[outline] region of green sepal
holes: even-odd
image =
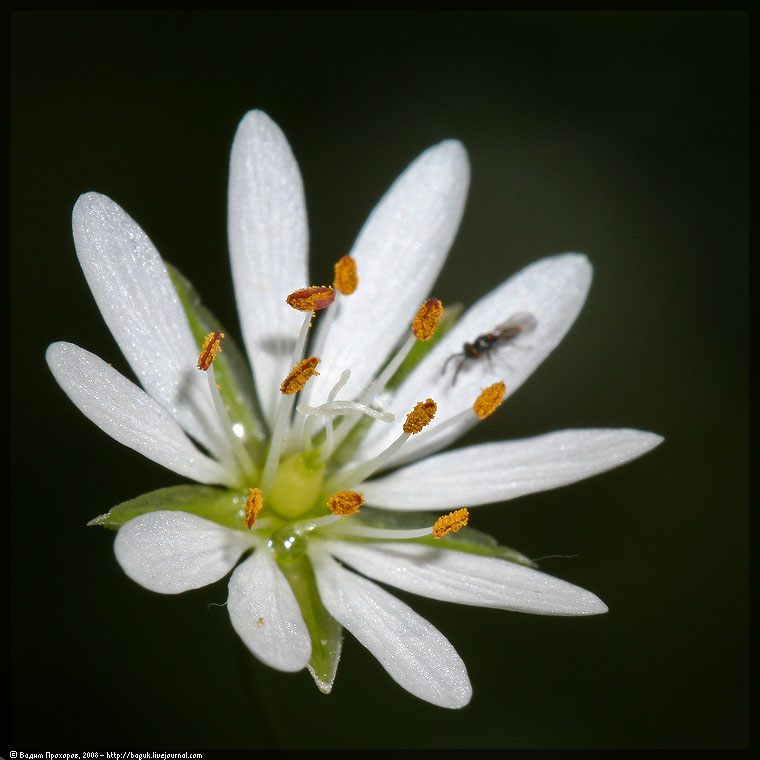
[[[244,523],[244,509],[246,498],[244,494],[227,489],[196,485],[181,485],[152,491],[117,505],[106,513],[95,518],[87,523],[88,526],[99,525],[116,531],[130,519],[145,513],[162,510],[172,510],[188,512],[232,528],[240,528]]]
[[[226,334],[213,363],[214,373],[224,405],[233,425],[240,424],[245,431],[244,443],[258,462],[263,458],[265,431],[261,415],[255,406],[257,398],[254,385],[247,362],[242,352],[228,332],[214,316],[210,310],[202,304],[199,294],[192,284],[178,269],[167,263],[167,268],[189,320],[191,329],[196,340],[200,351],[206,335],[218,330]]]
[[[537,564],[515,549],[500,545],[494,537],[474,528],[466,527],[437,540],[431,535],[415,539],[406,539],[411,542],[440,548],[493,557],[535,568]],[[432,518],[430,512],[403,512],[375,509],[364,506],[356,519],[368,526],[389,529],[415,529],[431,524]]]
[[[325,694],[330,694],[336,674],[342,648],[343,628],[327,611],[322,603],[319,595],[314,572],[308,557],[302,556],[296,559],[285,559],[277,564],[285,575],[295,595],[311,637],[312,653],[308,668],[319,690]]]

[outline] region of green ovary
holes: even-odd
[[[303,516],[317,507],[317,500],[321,492],[325,468],[324,465],[316,465],[308,461],[302,453],[298,453],[280,462],[272,487],[269,492],[265,494],[265,503],[285,518],[292,519]]]

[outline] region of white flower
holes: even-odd
[[[445,141],[423,153],[390,188],[361,231],[351,255],[358,268],[359,286],[319,314],[311,349],[322,361],[300,395],[297,409],[279,386],[304,355],[308,320],[286,304],[286,295],[307,286],[307,227],[301,177],[288,144],[278,127],[262,112],[250,112],[241,122],[232,149],[229,204],[229,235],[234,283],[245,349],[256,381],[228,337],[207,372],[197,368],[202,335],[212,333],[212,344],[223,330],[179,273],[167,267],[142,229],[112,200],[92,192],[79,198],[73,213],[74,239],[82,267],[98,306],[142,388],[81,347],[63,342],[50,345],[46,356],[57,381],[79,409],[109,435],[169,469],[200,484],[161,489],[118,506],[92,522],[117,529],[115,555],[128,576],[147,588],[168,595],[211,584],[230,572],[228,610],[235,630],[258,659],[285,672],[308,667],[323,692],[332,689],[345,627],[374,654],[391,676],[410,693],[440,706],[458,708],[470,701],[471,688],[464,664],[445,637],[409,607],[367,578],[436,599],[542,614],[589,615],[607,611],[596,595],[537,571],[529,560],[469,528],[438,540],[429,535],[434,517],[450,509],[497,502],[570,483],[625,463],[659,444],[659,435],[627,429],[566,430],[525,440],[486,444],[435,454],[479,420],[472,407],[481,390],[503,381],[510,396],[562,339],[584,304],[592,269],[585,256],[570,253],[541,260],[518,273],[468,310],[437,342],[423,343],[402,363],[416,339],[405,339],[415,312],[427,297],[456,233],[469,182],[468,158],[460,142]],[[516,350],[520,337],[504,330],[485,339],[486,358],[462,354],[462,346],[521,313],[512,323],[532,328],[529,343]],[[405,416],[418,402],[434,398],[438,412],[423,432],[410,437],[400,431]],[[366,500],[358,513],[342,516],[339,501],[359,503]]]

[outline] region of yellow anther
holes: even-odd
[[[291,395],[301,390],[312,375],[320,375],[316,370],[316,366],[322,361],[317,357],[313,356],[303,360],[296,365],[280,386],[280,392],[285,395]]]
[[[439,299],[433,298],[429,298],[419,309],[414,319],[412,326],[412,330],[416,338],[421,341],[428,341],[433,335],[443,311],[443,304]]]
[[[247,528],[250,530],[254,525],[258,514],[261,510],[263,506],[263,495],[261,489],[257,488],[250,488],[248,497],[245,506],[245,520]]]
[[[332,514],[343,516],[353,515],[358,512],[364,501],[363,494],[352,491],[342,491],[335,494],[328,500],[327,505]]]
[[[221,340],[226,335],[218,330],[205,336],[203,346],[198,359],[198,369],[205,371],[210,367],[215,357],[217,352],[221,351]]]
[[[435,523],[433,527],[432,534],[436,539],[442,538],[450,533],[456,532],[463,528],[467,525],[469,517],[469,511],[465,508],[461,508],[439,518]]]
[[[433,400],[429,398],[424,402],[419,402],[408,415],[403,427],[404,434],[415,434],[419,432],[432,421],[437,410],[437,406]]]
[[[287,297],[286,302],[294,309],[305,312],[323,309],[330,305],[334,300],[335,296],[335,292],[333,288],[329,286],[313,286],[295,291]]]
[[[335,289],[344,295],[350,295],[355,291],[359,284],[356,261],[350,256],[346,255],[337,262],[334,267],[335,277],[333,285]]]
[[[506,385],[502,382],[498,382],[481,391],[473,406],[474,413],[482,420],[491,415],[502,404],[506,391]]]

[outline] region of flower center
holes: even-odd
[[[410,539],[428,536],[441,537],[466,525],[467,510],[461,510],[439,519],[433,526],[410,530],[386,529],[352,516],[360,512],[364,500],[362,494],[352,490],[387,463],[410,436],[420,434],[432,421],[438,408],[432,398],[420,402],[408,414],[397,439],[371,459],[357,463],[346,462],[336,467],[332,455],[365,415],[390,424],[395,416],[369,406],[386,386],[416,343],[430,340],[444,309],[440,301],[430,298],[422,305],[411,326],[411,334],[379,375],[357,400],[341,400],[337,398],[351,375],[347,368],[319,406],[298,405],[293,413],[296,396],[314,374],[321,359],[315,355],[304,359],[309,331],[315,312],[327,309],[326,318],[334,318],[334,310],[328,309],[335,299],[350,296],[358,287],[355,262],[347,256],[336,265],[335,287],[315,286],[294,291],[286,300],[291,307],[304,312],[304,320],[294,348],[290,373],[282,382],[268,449],[253,461],[230,422],[216,382],[213,365],[224,334],[219,330],[206,335],[197,366],[206,373],[221,427],[225,429],[229,445],[228,463],[247,486],[249,494],[240,516],[240,529],[254,532],[265,541],[279,560],[292,560],[304,556],[309,536],[317,532],[363,540]],[[499,405],[504,395],[503,383],[485,390],[470,412],[483,419]],[[315,422],[322,426],[314,433]]]
[[[283,517],[290,519],[299,518],[313,510],[321,493],[326,465],[315,462],[315,457],[299,452],[286,458],[279,463],[273,483],[267,493],[267,504]]]

